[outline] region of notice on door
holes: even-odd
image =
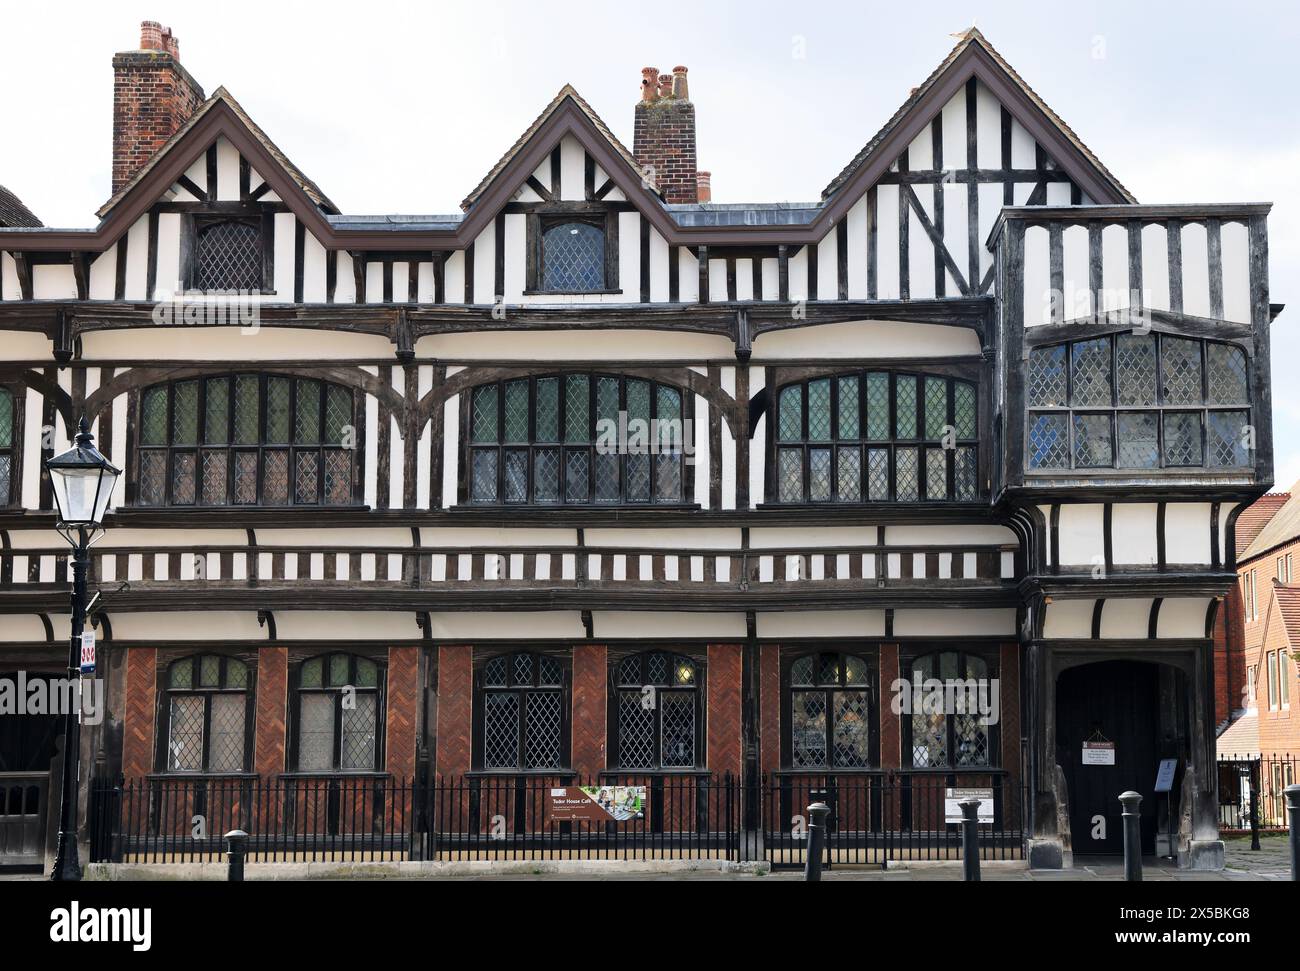
[[[555,821],[579,821],[592,822],[627,821],[643,818],[646,799],[646,786],[570,786],[550,788],[550,818]]]
[[[1081,765],[1095,765],[1112,766],[1116,763],[1114,742],[1108,741],[1085,741],[1082,745]]]

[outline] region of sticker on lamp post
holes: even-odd
[[[95,634],[93,630],[82,632],[81,639],[80,671],[81,675],[94,674],[96,665],[95,642]]]

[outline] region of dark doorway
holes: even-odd
[[[1129,789],[1143,794],[1140,829],[1143,855],[1154,855],[1160,801],[1152,791],[1161,759],[1161,666],[1154,663],[1115,660],[1088,664],[1063,670],[1057,681],[1056,758],[1064,773],[1067,787],[1073,853],[1077,856],[1122,854],[1122,811],[1117,797]],[[1103,739],[1114,744],[1114,765],[1083,764],[1084,742]]]
[[[55,757],[57,739],[62,733],[62,717],[48,712],[54,697],[48,687],[60,676],[33,674],[0,674],[0,695],[4,700],[4,712],[0,716],[0,867],[40,865],[44,858],[51,760]],[[29,706],[38,708],[38,713],[27,713]],[[42,699],[39,704],[34,701],[38,694]]]

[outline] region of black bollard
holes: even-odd
[[[1293,784],[1285,788],[1284,792],[1288,814],[1290,855],[1291,863],[1291,878],[1293,882],[1300,881],[1300,785]]]
[[[804,880],[809,881],[820,881],[825,843],[825,828],[830,809],[825,802],[815,802],[807,808],[810,818]]]
[[[1123,808],[1122,817],[1123,835],[1124,869],[1125,880],[1131,882],[1142,882],[1140,822],[1139,807],[1143,797],[1135,792],[1129,791],[1118,796]]]
[[[981,881],[978,832],[978,810],[982,801],[975,798],[959,801],[963,816],[961,832],[964,882],[977,882]]]
[[[228,873],[227,880],[231,882],[242,882],[244,878],[244,868],[246,845],[248,834],[241,830],[234,830],[225,834],[228,852]]]

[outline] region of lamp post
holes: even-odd
[[[87,421],[82,417],[73,448],[46,461],[58,513],[57,530],[71,546],[73,575],[71,633],[68,661],[69,675],[80,685],[80,645],[86,610],[86,581],[89,548],[103,533],[102,521],[120,473],[94,446]],[[77,703],[65,712],[60,828],[55,861],[51,876],[52,880],[81,880],[77,838],[78,766],[80,742],[80,693],[76,694]]]

